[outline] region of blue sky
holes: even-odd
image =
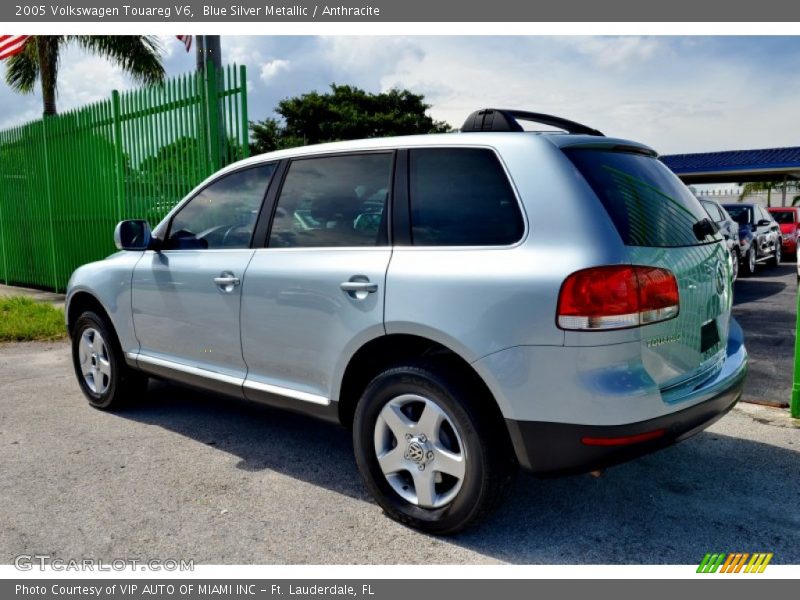
[[[280,98],[326,88],[332,82],[355,85],[376,92],[398,86],[426,95],[432,116],[458,127],[472,110],[488,106],[512,107],[556,114],[591,125],[610,135],[635,139],[649,144],[663,153],[800,145],[800,37],[698,37],[402,36],[365,37],[343,36],[261,37],[223,36],[223,60],[248,65],[250,118],[269,117]],[[105,61],[72,48],[63,58],[60,74],[59,108],[63,110],[108,96],[109,90],[134,87],[127,77]],[[42,108],[39,96],[19,96],[0,83],[0,128],[38,117]],[[175,38],[162,38],[167,73],[178,74],[193,69],[194,59]]]

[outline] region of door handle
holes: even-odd
[[[222,291],[227,292],[232,292],[236,286],[240,285],[240,279],[231,273],[229,272],[225,272],[213,279],[214,284]]]
[[[362,292],[373,293],[378,291],[378,284],[367,281],[348,281],[340,284],[340,288],[344,291],[349,292]]]

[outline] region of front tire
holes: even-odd
[[[434,534],[453,534],[486,516],[506,494],[516,469],[516,463],[502,420],[489,410],[491,399],[475,393],[475,387],[464,386],[464,377],[442,365],[431,363],[413,363],[384,371],[369,384],[356,408],[353,431],[356,462],[368,488],[388,516],[406,525]]]
[[[782,257],[782,243],[777,243],[775,251],[773,256],[770,260],[770,265],[776,267],[780,265]]]
[[[756,265],[756,254],[755,247],[751,244],[742,262],[740,271],[742,275],[746,276],[750,276],[755,273]]]
[[[86,311],[77,319],[72,335],[72,354],[74,370],[80,386],[90,405],[101,410],[117,410],[127,405],[146,391],[147,377],[141,373],[130,368],[125,362],[117,339],[113,329],[103,317],[92,311]]]

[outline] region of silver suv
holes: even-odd
[[[356,463],[372,495],[391,518],[434,533],[454,533],[487,513],[505,494],[518,466],[542,476],[600,469],[687,438],[725,414],[739,398],[747,369],[741,329],[731,317],[731,275],[726,246],[698,201],[645,145],[607,137],[588,127],[556,117],[490,108],[471,114],[460,133],[344,142],[273,152],[233,164],[203,182],[152,231],[145,221],[123,221],[114,232],[119,253],[76,270],[68,287],[67,316],[77,380],[93,407],[114,410],[144,393],[148,377],[164,378],[234,397],[275,405],[336,421],[352,429]],[[520,120],[560,127],[564,132],[524,132]]]

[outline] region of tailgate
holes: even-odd
[[[723,359],[727,342],[731,301],[731,267],[724,239],[716,233],[699,201],[669,169],[652,155],[613,148],[568,148],[563,151],[587,181],[606,210],[627,249],[631,264],[669,269],[677,279],[679,294],[679,313],[677,317],[641,327],[642,353],[647,371],[663,392],[667,388],[713,375],[709,371]]]
[[[697,246],[670,248],[630,247],[632,264],[650,265],[668,269],[674,273],[678,281],[680,304],[678,316],[669,320],[641,327],[643,362],[649,374],[662,389],[711,375],[715,367],[724,359],[727,340],[732,298],[731,267],[724,244],[719,242]]]

